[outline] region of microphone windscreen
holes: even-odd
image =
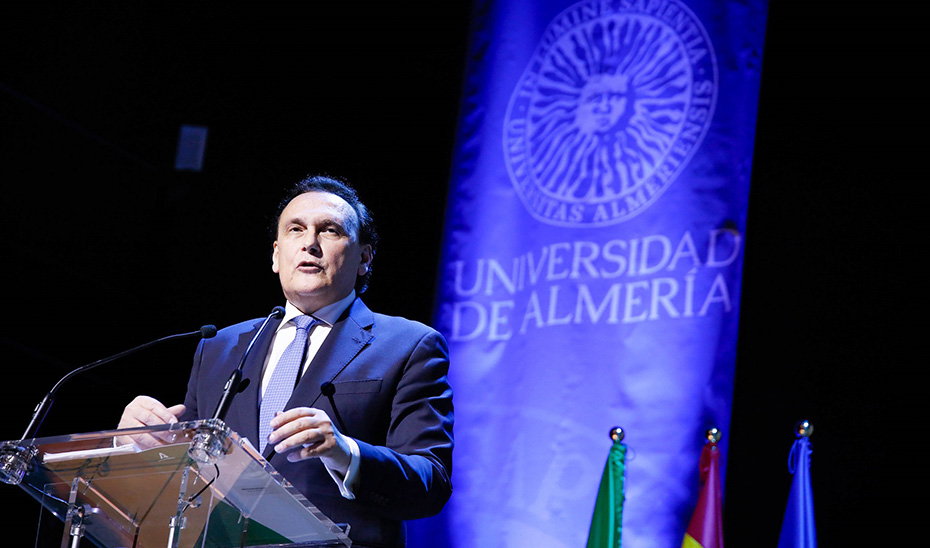
[[[274,317],[279,318],[283,318],[285,314],[285,308],[281,306],[275,306],[272,311],[271,316]]]
[[[205,325],[200,328],[200,332],[203,339],[208,339],[214,337],[217,333],[217,328],[213,325]]]

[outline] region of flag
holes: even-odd
[[[700,490],[697,505],[684,537],[682,548],[723,548],[722,506],[719,473],[719,452],[716,441],[708,441],[702,451],[699,464],[700,476]]]
[[[624,496],[624,485],[626,445],[622,443],[622,435],[611,434],[614,441],[607,458],[596,500],[588,537],[587,548],[621,548],[622,519]]]
[[[439,519],[450,537],[425,543],[423,548],[572,548],[584,545],[603,466],[603,417],[625,417],[624,429],[636,432],[636,466],[627,471],[623,532],[625,548],[679,545],[693,494],[687,489],[701,450],[692,433],[710,421],[722,428],[729,423],[736,355],[744,240],[767,1],[701,0],[477,0],[475,6],[446,213],[435,324],[449,342],[451,383],[455,392],[456,490]],[[725,475],[726,442],[719,443],[721,476]]]
[[[793,443],[789,456],[789,470],[793,475],[792,483],[778,544],[778,548],[817,548],[814,514],[812,485],[810,475],[810,455],[812,451],[808,435],[799,434],[799,438]]]

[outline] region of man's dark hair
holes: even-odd
[[[281,214],[286,207],[294,198],[309,192],[325,192],[338,196],[347,202],[355,212],[358,221],[357,236],[359,243],[363,245],[370,245],[373,259],[378,241],[378,236],[375,224],[370,211],[360,200],[355,190],[346,182],[322,175],[312,175],[306,177],[289,189],[279,204],[270,228],[273,239],[276,239]],[[372,270],[370,264],[366,274],[357,277],[355,288],[357,293],[362,294],[367,288]]]

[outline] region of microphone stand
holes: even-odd
[[[274,318],[282,318],[285,314],[285,308],[276,305],[261,325],[244,352],[237,367],[224,385],[224,389],[213,416],[198,427],[189,446],[188,455],[194,460],[202,464],[214,464],[220,460],[228,453],[230,443],[229,438],[230,430],[223,421],[233,398],[239,393],[243,370],[245,362],[255,343],[262,335],[270,321]]]

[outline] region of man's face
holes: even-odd
[[[354,287],[357,276],[366,274],[372,255],[370,246],[358,244],[358,221],[355,212],[347,202],[334,194],[313,191],[299,195],[286,206],[279,219],[277,236],[273,252],[273,271],[279,274],[283,291],[287,299],[305,313],[312,313],[347,296]]]

